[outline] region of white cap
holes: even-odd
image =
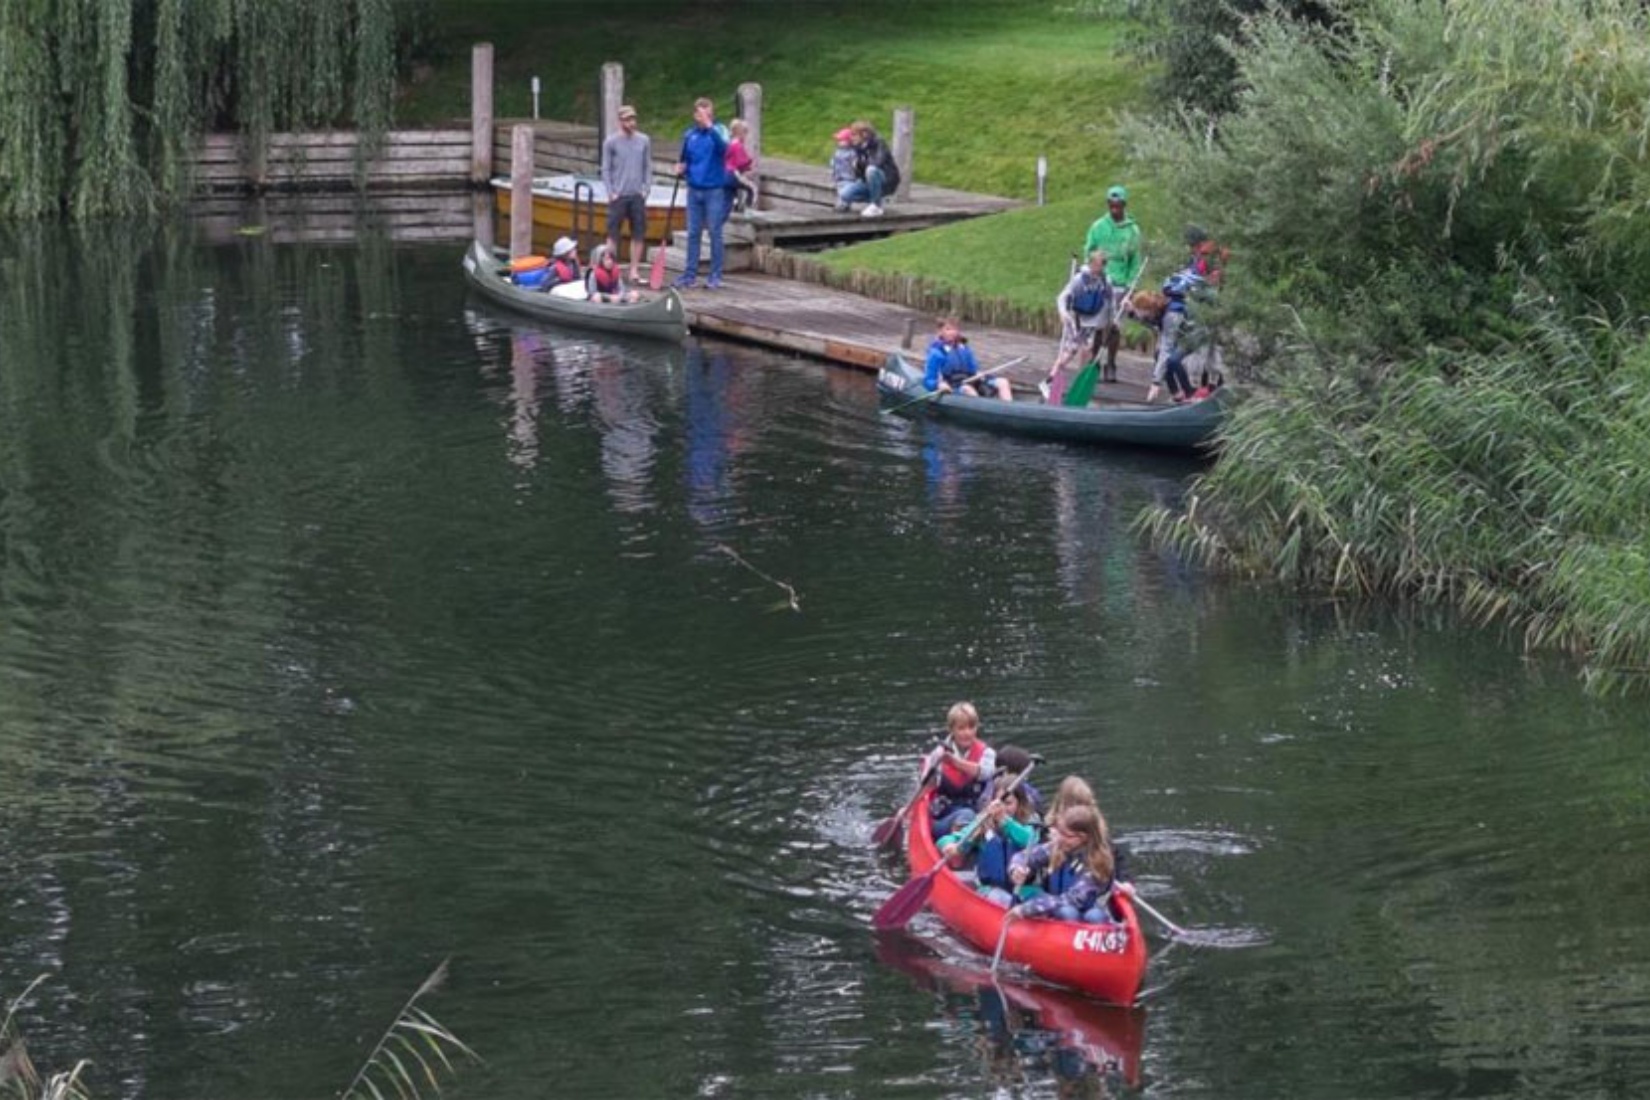
[[[555,241],[552,251],[552,258],[561,258],[575,252],[577,247],[575,241],[569,237],[563,236]]]

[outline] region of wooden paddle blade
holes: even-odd
[[[924,908],[933,888],[934,878],[933,874],[925,874],[909,881],[886,900],[873,916],[873,927],[879,930],[902,928]]]
[[[881,847],[888,844],[898,835],[904,813],[899,813],[889,817],[879,824],[871,837],[873,847]]]
[[[1090,403],[1099,378],[1099,361],[1091,361],[1080,370],[1067,387],[1062,402],[1065,407],[1086,408]]]
[[[665,241],[661,241],[655,248],[648,281],[649,290],[656,291],[661,289],[664,283],[667,245]]]

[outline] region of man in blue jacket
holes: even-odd
[[[695,103],[694,124],[684,132],[680,156],[674,171],[687,183],[687,226],[688,240],[685,271],[674,283],[679,287],[695,286],[699,263],[701,231],[709,231],[711,271],[706,286],[710,289],[721,288],[724,258],[723,230],[727,215],[727,203],[725,158],[729,142],[727,134],[716,124],[712,100],[700,97]]]

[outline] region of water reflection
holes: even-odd
[[[1060,1097],[1098,1097],[1116,1094],[1120,1087],[1138,1088],[1141,1083],[1141,1060],[1145,1029],[1145,1011],[1102,1004],[1056,987],[994,978],[982,965],[949,960],[912,936],[898,932],[876,934],[877,960],[911,977],[918,987],[938,994],[936,1001],[948,1018],[971,1030],[985,1080],[1010,1089],[1032,1078],[1052,1079]]]

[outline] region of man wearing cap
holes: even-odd
[[[1121,337],[1119,324],[1124,304],[1135,287],[1144,261],[1142,235],[1137,223],[1126,213],[1127,191],[1122,185],[1114,185],[1106,192],[1107,212],[1094,222],[1087,234],[1083,255],[1087,256],[1097,248],[1103,250],[1107,257],[1105,272],[1112,289],[1114,304],[1105,337],[1107,356],[1102,377],[1104,381],[1117,381],[1116,363]]]
[[[601,176],[608,198],[607,226],[606,233],[608,246],[616,250],[621,226],[628,222],[630,230],[630,282],[639,282],[639,267],[646,244],[646,203],[652,184],[652,159],[650,138],[637,129],[637,115],[633,106],[623,105],[618,110],[619,132],[611,135],[603,143]]]

